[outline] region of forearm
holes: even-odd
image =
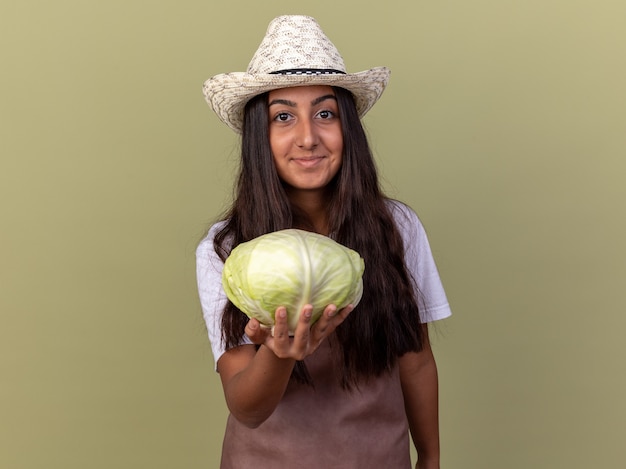
[[[440,454],[439,426],[438,407],[438,379],[436,365],[434,361],[424,366],[420,374],[423,385],[417,390],[410,406],[417,407],[411,411],[417,417],[413,419],[411,427],[412,438],[419,457],[419,463],[418,467],[421,469],[432,468],[439,468]]]
[[[224,388],[227,405],[232,415],[243,424],[252,428],[256,428],[272,414],[283,396],[288,384],[295,363],[295,359],[285,358],[279,358],[265,346],[261,346],[244,368],[235,374],[231,376]]]
[[[419,459],[418,467],[422,469],[429,468],[438,468],[440,457],[439,434],[438,399],[438,379],[436,363],[429,346],[420,352],[407,354],[400,359],[402,387],[404,395],[405,407],[412,437]]]
[[[305,305],[293,337],[289,334],[286,311],[283,307],[277,309],[275,317],[274,333],[270,335],[256,320],[249,320],[245,332],[253,343],[261,344],[257,351],[254,345],[243,345],[229,350],[218,360],[218,367],[228,407],[232,415],[245,425],[254,428],[260,425],[273,413],[284,394],[297,360],[302,360],[315,351],[320,344],[341,324],[353,309],[351,305],[338,312],[334,305],[327,306],[323,315],[313,327],[310,326],[312,305]]]

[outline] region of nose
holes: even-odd
[[[295,142],[298,147],[304,149],[313,149],[318,145],[319,141],[319,136],[316,128],[314,123],[312,119],[300,119],[297,126],[296,133],[296,138]]]

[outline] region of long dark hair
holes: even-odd
[[[342,127],[344,151],[341,169],[328,187],[328,215],[330,231],[336,241],[359,252],[365,261],[364,292],[361,301],[355,310],[336,330],[333,343],[343,387],[357,385],[360,380],[377,376],[392,369],[400,356],[407,352],[421,350],[423,341],[414,283],[405,267],[403,241],[390,212],[389,201],[380,189],[376,166],[351,93],[341,88],[334,88]],[[225,216],[226,224],[214,237],[214,248],[224,261],[231,249],[241,243],[270,232],[307,224],[304,215],[291,205],[274,165],[268,134],[268,97],[266,93],[252,99],[246,106],[241,145],[241,163],[232,206]],[[229,301],[225,309],[222,321],[222,334],[225,348],[237,346],[241,341],[248,318]],[[303,363],[297,363],[293,378],[306,382],[311,382]]]

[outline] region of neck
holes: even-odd
[[[329,235],[329,228],[327,206],[327,199],[324,192],[320,191],[288,191],[288,195],[291,202],[294,206],[306,216],[308,222],[311,226],[304,226],[300,227],[312,229],[321,234]]]

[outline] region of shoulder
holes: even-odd
[[[416,212],[404,203],[392,199],[387,204],[404,242],[406,266],[416,286],[416,293],[422,322],[430,322],[448,317],[452,314],[449,305],[437,268],[425,229]]]
[[[388,199],[386,202],[389,210],[399,231],[403,238],[414,239],[419,238],[425,235],[425,231],[423,225],[415,211],[405,203],[394,199]]]
[[[225,225],[227,221],[221,221],[212,225],[209,229],[207,233],[197,246],[196,251],[196,257],[199,262],[202,259],[208,259],[217,256],[214,246],[214,239],[216,235]]]

